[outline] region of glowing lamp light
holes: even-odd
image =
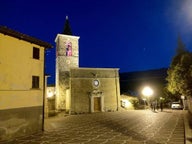
[[[53,97],[54,93],[53,91],[48,91],[47,94],[48,99],[49,98]]]
[[[148,96],[148,97],[152,95],[153,95],[153,91],[150,87],[147,86],[145,87],[144,88],[142,91],[142,93],[144,96]]]

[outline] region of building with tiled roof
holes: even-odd
[[[4,140],[9,139],[15,137],[22,136],[34,133],[43,129],[43,116],[44,106],[45,72],[45,50],[52,47],[52,45],[48,43],[38,39],[3,26],[0,26],[0,140]]]

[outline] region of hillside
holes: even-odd
[[[167,72],[167,68],[160,68],[162,69],[157,69],[144,71],[130,72],[120,73],[120,87],[121,93],[127,93],[133,95],[139,95],[139,94],[141,91],[142,87],[145,87],[143,86],[148,85],[152,87],[156,92],[156,94],[162,94],[162,90],[164,86],[165,86],[167,82],[166,83]]]

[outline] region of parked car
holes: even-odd
[[[180,102],[172,102],[171,107],[171,109],[183,109],[183,107]]]

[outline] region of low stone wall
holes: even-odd
[[[191,98],[187,100],[187,106],[188,110],[192,115],[192,98]]]
[[[6,140],[17,137],[28,135],[42,130],[42,107],[40,106],[36,107],[34,107],[18,108],[14,109],[0,110],[0,141]]]

